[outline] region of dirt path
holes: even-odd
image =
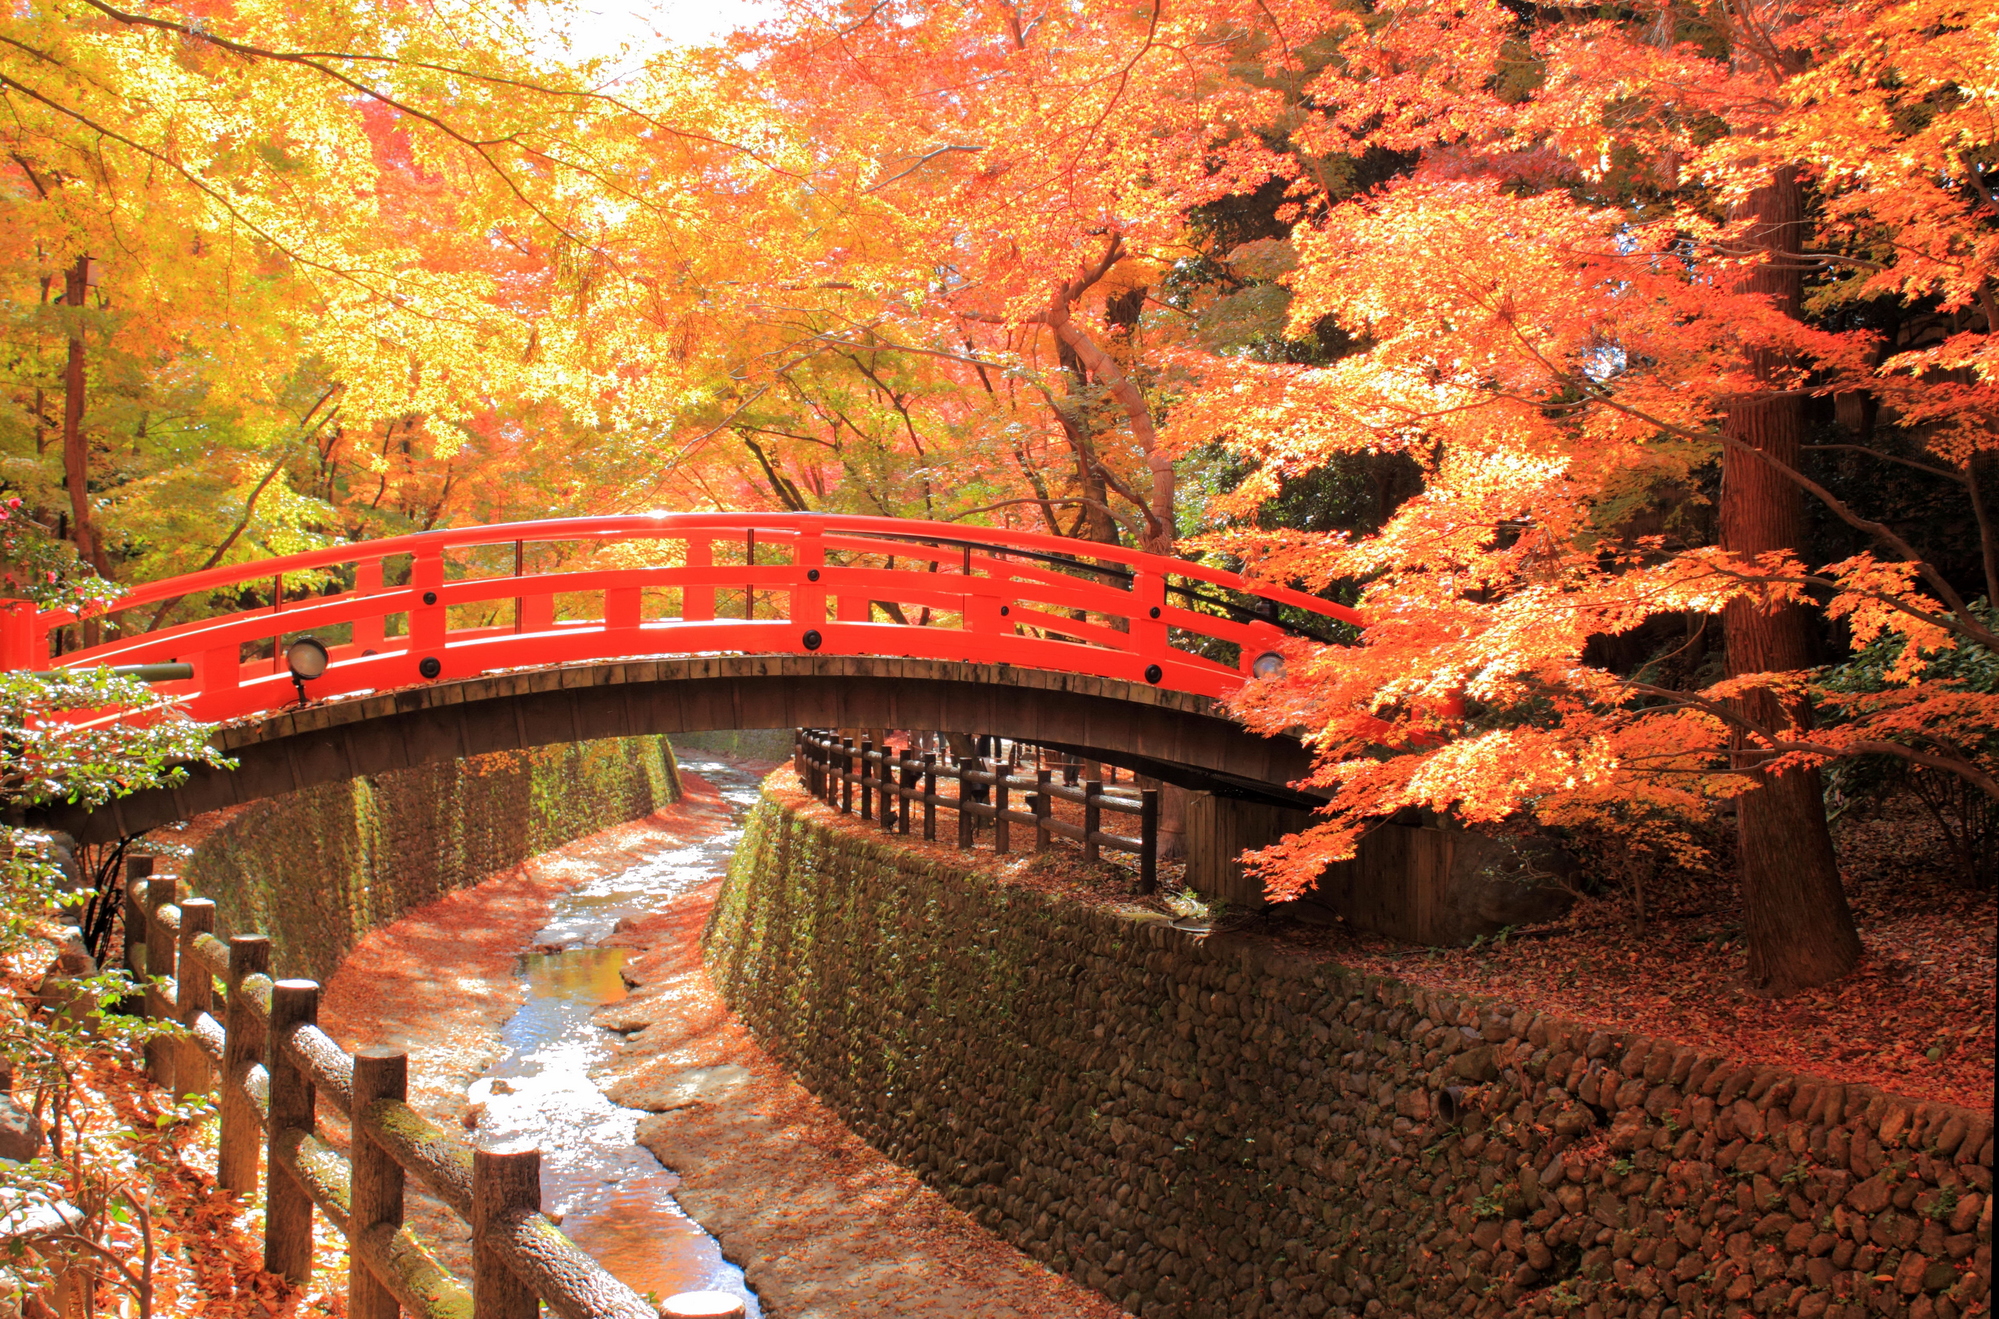
[[[1117,1319],[1124,1311],[996,1240],[914,1177],[858,1139],[766,1056],[722,1002],[701,964],[699,942],[720,878],[600,942],[632,949],[624,972],[631,996],[600,1010],[599,1023],[629,1037],[597,1079],[615,1102],[654,1113],[639,1124],[639,1141],[680,1176],[676,1197],[738,1263],[771,1319],[895,1316],[984,1319]],[[440,1124],[457,1129],[466,1113],[465,1089],[498,1055],[500,1030],[524,997],[517,959],[546,921],[554,896],[728,824],[718,793],[695,773],[683,773],[688,799],[647,819],[590,836],[432,904],[365,938],[326,987],[321,1022],[344,1046],[395,1045],[411,1051],[411,1103]],[[468,1269],[467,1229],[441,1206],[412,1197],[410,1222],[458,1271]]]

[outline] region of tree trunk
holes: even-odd
[[[65,400],[63,438],[64,474],[72,510],[72,538],[81,557],[94,564],[96,558],[96,539],[87,487],[88,471],[88,449],[82,426],[85,404],[85,348],[79,328],[70,335],[65,375]],[[86,285],[86,258],[80,258],[66,274],[65,305],[75,309],[84,306]]]
[[[1738,800],[1739,862],[1752,985],[1779,994],[1834,980],[1852,968],[1861,951],[1824,815],[1820,776],[1816,770],[1770,775]],[[1730,446],[1724,451],[1720,514],[1721,547],[1740,556],[1801,548],[1805,535],[1803,494],[1790,480],[1753,455]],[[1809,612],[1797,604],[1767,608],[1739,599],[1723,611],[1727,671],[1730,675],[1803,669],[1813,662]],[[1799,464],[1806,423],[1804,396],[1790,388],[1731,399],[1724,421],[1725,434],[1794,468]],[[1750,241],[1771,252],[1796,252],[1802,247],[1802,191],[1794,171],[1784,167],[1747,199],[1736,215],[1759,221]],[[1738,288],[1767,295],[1794,317],[1802,310],[1802,271],[1781,258],[1745,274]],[[1738,708],[1753,722],[1777,730],[1810,726],[1809,705],[1781,702],[1767,690],[1741,697]],[[1750,358],[1758,379],[1777,384],[1787,363],[1775,352],[1757,349]],[[1735,743],[1735,768],[1757,773],[1762,756],[1738,733]]]

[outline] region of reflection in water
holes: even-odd
[[[639,1113],[613,1105],[589,1078],[590,1069],[611,1057],[616,1039],[592,1021],[596,1007],[623,999],[625,950],[590,947],[624,917],[648,912],[722,872],[741,835],[740,823],[758,795],[758,780],[721,762],[684,756],[680,763],[718,787],[728,807],[732,826],[687,846],[650,857],[619,874],[594,880],[557,899],[548,924],[533,940],[535,947],[569,946],[566,951],[526,954],[521,961],[529,996],[502,1031],[503,1057],[471,1089],[470,1098],[486,1107],[480,1127],[487,1139],[525,1139],[541,1146],[544,1206],[582,1248],[635,1290],[662,1298],[680,1291],[715,1289],[742,1295],[752,1317],[760,1312],[738,1269],[723,1259],[716,1241],[682,1211],[671,1195],[679,1179],[633,1140]]]

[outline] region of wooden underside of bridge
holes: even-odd
[[[1207,698],[1114,679],[1007,666],[918,659],[799,656],[723,656],[586,664],[445,682],[334,701],[224,726],[214,742],[240,766],[234,772],[199,768],[177,789],[138,793],[91,813],[65,807],[48,812],[45,822],[88,842],[130,836],[165,823],[323,783],[485,753],[613,737],[740,728],[869,727],[994,735],[1068,749],[1194,790],[1273,805],[1309,804],[1286,786],[1307,773],[1309,755],[1296,739],[1260,737],[1228,718]]]

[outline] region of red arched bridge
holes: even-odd
[[[191,663],[192,678],[156,684],[196,719],[216,721],[279,710],[299,700],[283,657],[286,641],[310,634],[326,642],[331,663],[305,686],[311,700],[529,668],[671,655],[726,654],[906,657],[993,664],[1125,680],[1201,696],[1226,697],[1290,630],[1276,623],[1278,604],[1306,611],[1329,626],[1360,621],[1350,610],[1309,595],[1174,558],[1040,534],[888,518],[801,514],[650,514],[550,520],[444,530],[345,545],[148,583],[115,602],[115,618],[131,626],[179,599],[233,596],[239,607],[198,621],[127,635],[53,658],[49,640],[80,620],[73,613],[8,604],[0,655],[8,669]]]
[[[100,644],[55,654],[80,620],[72,613],[1,604],[0,660],[9,668],[182,665],[154,686],[193,718],[223,723],[215,741],[241,767],[234,773],[197,767],[181,787],[129,796],[92,815],[55,806],[50,821],[88,838],[134,833],[170,820],[324,782],[468,755],[598,737],[756,727],[890,727],[991,734],[1075,751],[1189,788],[1292,807],[1312,803],[1290,787],[1310,766],[1300,742],[1248,733],[1219,706],[1293,633],[1329,635],[1356,615],[1318,598],[1177,559],[1045,535],[899,519],[801,514],[659,514],[552,520],[447,530],[334,547],[150,583],[117,600]],[[138,632],[181,599],[236,607],[200,620]],[[285,654],[307,636],[325,645],[324,672],[295,681]],[[1307,625],[1279,624],[1277,605],[1303,612]]]

